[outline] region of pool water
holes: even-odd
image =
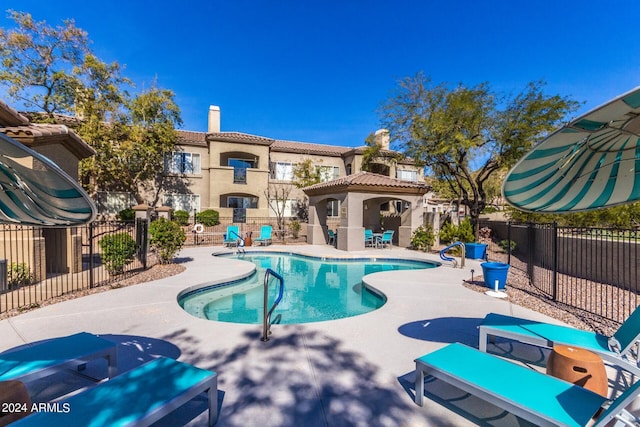
[[[252,262],[256,265],[256,273],[244,280],[222,285],[216,285],[189,292],[179,298],[179,302],[183,309],[194,316],[211,320],[239,323],[262,324],[264,294],[263,287],[265,271],[268,267],[284,278],[284,296],[272,315],[272,323],[293,324],[313,322],[350,317],[369,312],[381,307],[387,301],[384,296],[362,285],[362,276],[381,271],[435,268],[437,263],[391,259],[361,259],[351,260],[316,258],[291,254],[262,252],[236,255],[230,257]],[[279,285],[275,279],[270,282],[269,291],[269,308],[277,297]]]

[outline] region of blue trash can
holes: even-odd
[[[466,258],[471,259],[486,259],[486,254],[487,244],[477,243],[465,243],[465,248]]]
[[[495,289],[495,285],[496,279],[498,282],[498,289],[504,289],[506,285],[507,276],[510,265],[508,264],[497,262],[485,262],[481,264],[485,285],[486,286],[491,289]]]

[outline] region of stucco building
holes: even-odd
[[[221,217],[232,218],[240,208],[248,218],[263,218],[276,216],[276,210],[280,210],[286,217],[296,217],[298,203],[303,203],[307,198],[303,191],[295,186],[293,171],[299,163],[309,160],[320,171],[323,181],[329,181],[354,174],[362,170],[364,146],[356,148],[281,140],[238,132],[226,132],[221,130],[221,112],[219,107],[212,106],[208,112],[208,132],[179,131],[180,139],[175,152],[165,160],[165,172],[169,175],[183,178],[164,192],[161,199],[163,205],[179,210],[193,212],[211,208],[219,211]],[[423,172],[409,160],[392,160],[382,157],[375,161],[372,172],[403,181],[424,183]],[[340,201],[331,199],[327,204],[327,217],[339,218]],[[387,200],[383,203],[382,212],[402,213],[403,204]],[[390,153],[388,132],[381,130],[375,133],[377,141],[381,144],[385,153]],[[277,207],[276,200],[285,201],[283,206]]]

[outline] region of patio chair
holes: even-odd
[[[640,377],[640,368],[638,364],[638,355],[634,353],[634,344],[640,342],[640,308],[639,306],[610,338],[594,332],[580,330],[570,327],[552,324],[493,313],[489,313],[483,320],[479,327],[479,350],[486,351],[488,336],[505,338],[540,347],[552,348],[555,343],[583,348],[598,354],[605,360],[628,371]]]
[[[261,228],[260,232],[260,236],[253,241],[257,243],[255,244],[264,245],[270,245],[272,242],[272,226],[268,225],[263,225]]]
[[[65,368],[76,368],[96,359],[103,358],[107,360],[108,366],[108,377],[112,378],[117,375],[117,357],[116,344],[110,341],[89,333],[83,332],[73,335],[54,339],[15,350],[11,350],[0,354],[0,381],[14,380],[27,381],[38,379],[54,374]]]
[[[370,229],[365,229],[364,233],[365,247],[374,247],[375,245],[375,241],[373,231]]]
[[[217,373],[203,369],[165,357],[160,357],[107,381],[65,399],[60,405],[61,411],[46,411],[34,413],[11,424],[12,427],[40,426],[149,426],[202,393],[206,393],[208,398],[208,425],[212,426],[216,423],[218,415],[217,388]],[[64,411],[65,406],[70,410]]]
[[[392,230],[388,230],[383,233],[383,234],[378,243],[380,247],[385,247],[383,246],[388,245],[390,249],[392,246],[392,241],[394,233],[394,231]]]
[[[239,228],[238,226],[234,226],[232,225],[227,227],[226,235],[223,241],[223,245],[229,247],[238,245],[238,240],[240,239]]]
[[[432,376],[480,398],[538,426],[586,426],[601,408],[605,410],[593,425],[598,427],[607,425],[613,419],[633,419],[632,415],[624,409],[640,394],[640,380],[635,383],[609,404],[607,398],[584,388],[490,354],[484,353],[459,343],[454,343],[416,359],[415,402],[422,407],[425,376]]]
[[[328,232],[328,244],[331,245],[335,246],[336,244],[336,235],[334,231],[329,229]]]

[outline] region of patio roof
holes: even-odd
[[[327,194],[339,192],[350,192],[354,191],[365,192],[382,192],[396,194],[404,194],[421,195],[427,193],[430,188],[426,184],[417,182],[405,181],[382,175],[366,172],[360,172],[355,174],[342,177],[330,181],[319,183],[302,189],[308,196]]]

